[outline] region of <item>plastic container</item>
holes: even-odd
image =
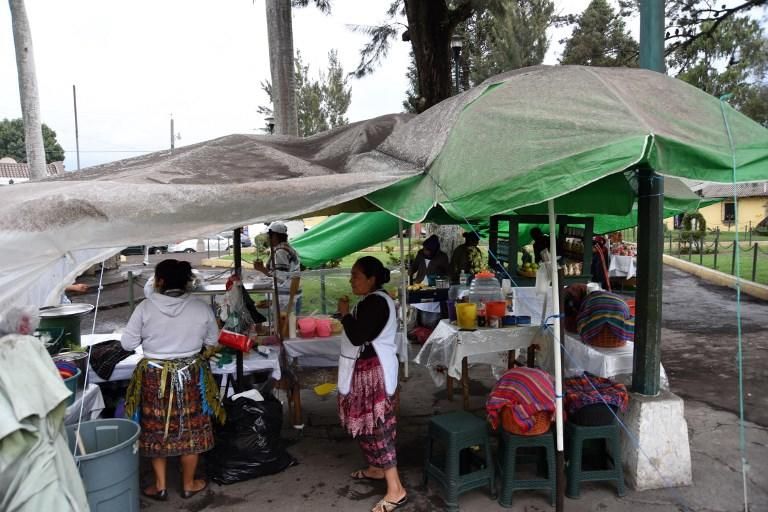
[[[473,303],[456,303],[457,323],[460,329],[475,329],[477,322],[477,305]]]
[[[78,447],[75,457],[84,486],[91,512],[140,512],[138,438],[140,431],[140,426],[131,420],[115,418],[81,422],[79,433],[86,452],[84,456]],[[75,425],[66,427],[69,443],[69,452],[74,452],[76,443]]]
[[[315,327],[317,337],[327,337],[331,336],[332,332],[332,326],[330,318],[317,318],[316,321],[316,325]]]
[[[297,323],[300,336],[306,338],[310,338],[316,336],[316,328],[317,322],[315,318],[311,317],[304,317],[298,319]]]
[[[224,346],[243,352],[248,352],[253,346],[253,341],[246,335],[230,331],[226,329],[222,329],[219,334],[218,343]]]
[[[531,323],[531,316],[527,316],[523,315],[525,316],[516,316],[516,321],[517,325],[530,325]]]
[[[506,313],[506,301],[491,301],[485,303],[486,309],[486,317],[504,317]]]
[[[517,324],[517,317],[513,315],[507,315],[502,318],[502,326],[504,327],[513,326]]]
[[[446,301],[446,306],[448,314],[449,321],[454,322],[457,320],[456,309],[456,302],[453,300],[450,300]]]
[[[66,399],[66,405],[70,406],[74,404],[77,394],[77,386],[78,380],[82,373],[78,367],[75,374],[68,378],[64,379],[64,383],[69,390],[73,393]]]
[[[67,351],[52,356],[53,361],[65,361],[73,363],[81,372],[79,377],[77,380],[77,389],[82,392],[85,386],[85,377],[88,370],[88,352],[84,351]]]
[[[493,273],[485,272],[476,274],[469,291],[469,302],[480,303],[484,303],[498,301],[505,301],[499,282]]]

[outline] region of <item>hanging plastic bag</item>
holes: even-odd
[[[206,466],[210,479],[220,484],[230,484],[280,472],[298,462],[286,451],[280,436],[283,418],[282,404],[271,394],[266,394],[264,401],[256,401],[244,396],[235,399],[225,398],[224,405],[228,421],[223,425],[215,428],[215,446],[206,456]]]

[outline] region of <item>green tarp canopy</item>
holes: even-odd
[[[330,217],[294,239],[292,243],[301,256],[302,264],[309,268],[318,268],[328,261],[341,258],[347,255],[374,245],[397,235],[399,227],[398,217],[382,211],[377,212],[345,213]],[[711,200],[703,200],[679,180],[670,177],[665,184],[666,188],[664,217],[668,218],[717,201]],[[628,215],[595,215],[594,231],[597,235],[637,226],[637,211],[635,205]],[[483,238],[487,238],[488,219],[453,219],[437,207],[427,215],[427,221],[443,224],[459,224],[467,230],[475,229]],[[529,230],[532,226],[520,225],[519,242],[523,245],[530,242]],[[403,227],[408,227],[411,223],[403,223]]]
[[[521,214],[546,213],[546,200],[555,199],[556,213],[630,215],[636,196],[635,168],[648,167],[665,176],[726,183],[733,181],[732,164],[737,165],[736,182],[768,180],[768,130],[718,99],[682,81],[649,70],[571,66],[537,66],[490,78],[484,84],[444,101],[395,130],[375,151],[357,156],[356,166],[381,165],[385,154],[389,168],[416,169],[422,173],[365,196],[377,207],[410,222],[422,221],[434,206],[441,206],[449,216],[459,219],[485,217],[510,210]]]

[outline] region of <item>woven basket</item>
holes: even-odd
[[[514,420],[512,411],[508,407],[504,407],[501,412],[501,425],[504,430],[512,434],[524,436],[533,436],[540,435],[550,430],[552,419],[552,413],[544,411],[533,414],[534,425],[530,430],[523,432],[519,426]]]
[[[538,272],[534,271],[523,271],[522,269],[518,269],[517,271],[518,275],[525,277],[531,278],[535,278]]]
[[[613,334],[608,326],[603,326],[603,327],[596,337],[591,339],[588,344],[593,346],[607,348],[616,348],[626,346],[626,340],[623,340],[617,337]]]

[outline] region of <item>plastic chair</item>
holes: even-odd
[[[494,476],[494,470],[489,443],[488,427],[485,421],[469,413],[461,411],[433,417],[429,422],[423,478],[424,486],[430,477],[444,489],[447,510],[453,512],[458,511],[458,496],[467,491],[488,485],[492,499],[496,499]],[[444,450],[442,461],[436,445],[440,445]],[[482,451],[476,452],[472,449],[476,446],[480,446]]]

